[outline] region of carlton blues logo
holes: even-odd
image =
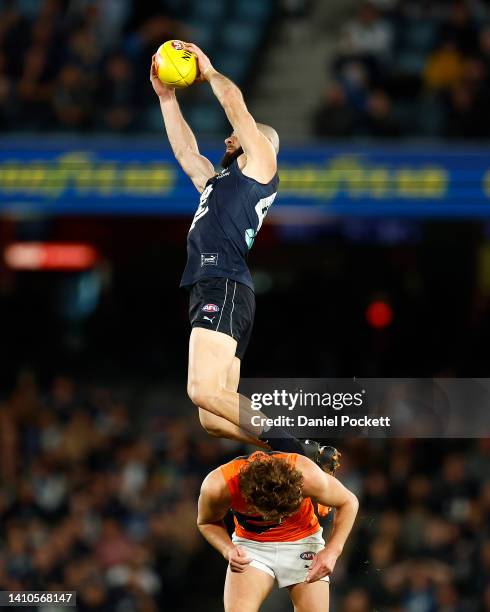
[[[215,313],[219,311],[219,306],[215,304],[210,303],[208,304],[207,304],[202,307],[202,311],[208,313]]]

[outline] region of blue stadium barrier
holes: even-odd
[[[331,215],[399,217],[490,217],[490,147],[422,146],[341,146],[309,146],[281,149],[279,162],[280,186],[278,197],[271,212],[277,216],[288,215],[297,221]],[[34,214],[127,214],[191,215],[197,206],[197,193],[177,164],[163,139],[153,140],[112,139],[108,140],[76,139],[69,140],[10,138],[0,139],[0,213],[17,215]],[[214,145],[201,149],[215,164],[223,155],[223,144],[216,141]],[[220,108],[204,117],[210,132],[223,117]]]

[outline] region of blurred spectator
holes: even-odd
[[[463,58],[457,47],[453,41],[446,41],[442,46],[437,49],[428,57],[424,72],[424,79],[427,87],[434,90],[447,89],[459,83],[462,79],[464,67]]]
[[[487,83],[489,85],[490,77],[490,27],[486,26],[488,27],[483,28],[480,34],[479,43],[480,58],[484,64]]]
[[[111,56],[107,61],[99,95],[101,119],[105,128],[116,131],[125,131],[129,129],[133,126],[135,119],[135,109],[137,98],[136,94],[137,90],[134,82],[131,63],[120,53]]]
[[[292,43],[299,43],[307,41],[311,30],[309,16],[312,6],[312,0],[281,0],[280,4],[284,18],[284,24],[285,38]]]
[[[461,84],[451,90],[449,97],[446,124],[446,135],[451,138],[460,139],[483,139],[490,137],[489,124],[486,113],[480,114],[481,108],[477,96],[463,84]]]
[[[63,67],[55,84],[52,97],[53,109],[57,120],[62,127],[69,130],[82,130],[88,128],[92,119],[91,114],[93,106],[90,83],[78,67],[73,64],[68,64]]]
[[[107,518],[103,521],[99,537],[99,541],[95,552],[98,560],[103,568],[109,568],[115,565],[124,565],[128,563],[132,557],[133,551],[131,544],[126,535],[122,530],[120,525],[116,520]]]
[[[132,0],[72,0],[69,4],[68,11],[68,15],[74,22],[82,20],[86,22],[97,43],[97,48],[103,52],[109,51],[115,47],[120,39],[125,26],[131,15],[132,7]]]
[[[453,584],[444,583],[437,588],[436,595],[436,603],[438,612],[463,612],[463,608],[461,602],[458,591]]]
[[[317,110],[314,117],[314,134],[318,137],[343,137],[351,134],[355,125],[356,118],[354,110],[347,102],[347,96],[339,83],[334,83],[326,89],[324,102]]]
[[[478,29],[473,19],[469,3],[464,0],[455,0],[450,5],[449,10],[449,14],[441,29],[441,40],[444,42],[448,41],[454,44],[459,51],[464,54],[470,54],[476,51],[478,43]]]
[[[381,90],[375,90],[368,96],[365,123],[365,130],[368,136],[379,139],[392,138],[397,138],[400,134],[400,129],[393,115],[391,100],[385,92]]]
[[[348,22],[342,32],[332,66],[333,74],[343,87],[346,94],[346,108],[342,111],[347,115],[348,109],[364,115],[364,121],[357,121],[351,132],[337,136],[366,135],[375,139],[417,135],[436,136],[458,139],[485,139],[490,137],[490,122],[486,111],[490,98],[490,30],[488,26],[489,10],[487,4],[457,0],[445,2],[371,2],[363,4],[356,19]],[[317,115],[312,117],[312,131],[317,132]]]
[[[84,25],[73,32],[68,41],[67,48],[67,58],[69,63],[77,66],[82,72],[86,81],[90,83],[93,88],[98,74],[102,53],[101,45],[100,47],[94,33],[88,25]]]
[[[355,19],[347,23],[342,33],[341,44],[340,50],[343,55],[365,58],[374,58],[380,61],[386,60],[390,52],[393,40],[393,34],[391,26],[383,17],[376,5],[371,2],[363,2]]]
[[[404,599],[404,609],[407,612],[437,612],[434,589],[432,582],[426,568],[422,564],[413,564],[409,579],[409,584]]]
[[[5,129],[9,122],[13,111],[14,105],[13,96],[14,98],[13,84],[7,73],[6,57],[0,50],[0,129]]]
[[[19,9],[15,0],[6,0],[0,10],[0,48],[3,52],[8,70],[8,74],[12,77],[16,78],[20,75],[23,58],[23,53],[29,41],[30,35],[30,29],[28,20],[22,14]]]
[[[33,45],[27,51],[24,58],[24,64],[22,73],[17,85],[17,97],[20,104],[18,111],[24,118],[25,125],[34,129],[40,129],[49,122],[51,118],[50,113],[50,107],[51,85],[48,79],[49,70],[47,61],[48,57],[45,47],[38,45]]]

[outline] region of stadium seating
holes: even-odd
[[[205,2],[197,0],[194,3],[191,11],[192,19],[201,23],[212,24],[217,22],[222,19],[226,11],[227,3],[223,0],[206,0]]]
[[[266,19],[270,17],[273,8],[271,2],[268,0],[236,0],[233,9],[233,14],[236,19],[249,20],[256,23],[263,23]]]
[[[238,0],[231,5],[221,0],[210,0],[206,2],[195,0],[193,4],[189,24],[195,33],[195,40],[211,57],[216,67],[240,86],[244,85],[249,74],[252,61],[265,35],[265,29],[273,9],[272,0]],[[224,116],[221,109],[214,107],[216,101],[210,88],[203,87],[196,95],[199,103],[188,109],[194,129],[198,132],[206,134],[224,129]]]

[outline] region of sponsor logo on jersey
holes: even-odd
[[[183,48],[183,44],[182,42],[177,40],[173,40],[171,44],[174,49],[178,50],[182,50]]]
[[[215,304],[210,303],[208,304],[207,304],[202,307],[202,311],[209,313],[215,313],[219,311],[219,306]]]
[[[218,179],[225,177],[230,175],[230,172],[226,170],[224,170],[220,172],[216,177]]]
[[[201,253],[201,267],[204,266],[217,266],[218,264],[218,253]]]
[[[314,559],[315,553],[310,551],[307,551],[300,554],[300,558],[304,560],[308,560],[309,561]]]

